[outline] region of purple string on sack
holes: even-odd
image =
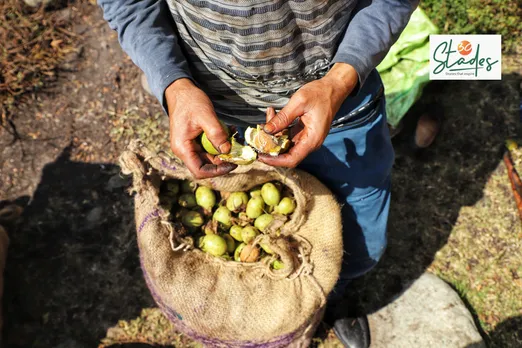
[[[164,303],[155,289],[151,280],[143,264],[142,256],[140,252],[140,264],[144,277],[145,282],[153,298],[160,309],[175,326],[178,331],[197,341],[202,343],[206,346],[220,348],[224,347],[231,348],[279,348],[286,347],[293,342],[296,336],[304,331],[304,328],[310,323],[307,323],[293,332],[279,336],[269,342],[234,340],[222,340],[202,335],[187,326],[183,321],[182,315],[175,310]]]
[[[147,214],[141,223],[138,228],[138,233],[140,233],[148,222],[149,222],[149,220],[155,217],[158,217],[159,215],[159,211],[160,210],[156,209],[151,212]]]
[[[163,159],[162,159],[161,163],[162,167],[167,168],[171,170],[176,170],[177,168],[175,166],[171,165],[168,163]]]

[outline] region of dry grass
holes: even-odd
[[[202,346],[192,342],[180,334],[175,332],[173,326],[163,314],[156,308],[143,309],[143,310],[138,318],[128,321],[120,321],[115,327],[111,328],[107,331],[107,336],[102,341],[99,348],[103,348],[108,347],[113,344],[131,342],[136,342],[165,345],[171,345],[176,347],[198,348]]]
[[[17,101],[20,96],[27,92],[36,90],[55,79],[58,66],[69,54],[76,52],[79,37],[69,30],[70,24],[69,18],[59,11],[47,12],[42,8],[35,10],[26,7],[22,1],[16,0],[3,0],[0,4],[0,41],[2,45],[0,52],[0,106],[2,110],[2,122],[6,122],[7,113],[12,105]]]
[[[140,111],[138,107],[126,109],[123,113],[108,112],[113,126],[110,133],[111,138],[114,142],[118,142],[128,144],[130,140],[138,138],[153,151],[157,151],[169,149],[168,132],[162,121],[168,118],[160,112],[153,115],[145,111]]]
[[[468,304],[493,347],[522,347],[522,283],[521,224],[518,218],[506,174],[497,150],[506,138],[521,134],[517,118],[519,91],[520,75],[500,81],[452,82],[437,85],[440,93],[435,98],[446,107],[448,121],[441,137],[426,158],[417,159],[399,154],[394,174],[394,201],[390,223],[390,245],[386,256],[378,269],[356,283],[358,295],[372,307],[382,306],[403,280],[414,279],[428,268],[453,285]],[[114,317],[134,317],[138,312],[132,311],[152,304],[136,299],[147,290],[138,280],[142,273],[121,272],[127,259],[133,260],[132,270],[139,269],[136,258],[137,249],[126,250],[123,246],[131,242],[130,228],[119,228],[119,219],[131,219],[131,208],[115,210],[110,204],[125,201],[122,195],[108,196],[100,179],[97,195],[115,200],[104,206],[106,211],[115,211],[115,217],[107,225],[116,229],[107,236],[118,236],[116,232],[125,231],[123,242],[93,240],[90,245],[83,240],[74,241],[77,248],[111,246],[110,261],[98,261],[102,267],[94,268],[90,254],[81,260],[76,253],[69,261],[73,266],[80,263],[88,271],[87,275],[63,283],[63,290],[49,288],[35,281],[24,289],[38,289],[38,297],[27,291],[27,307],[36,302],[79,312],[77,298],[94,302],[85,304],[85,313],[92,309],[80,322],[85,326],[82,335],[91,337],[106,321],[115,324]],[[24,94],[38,89],[55,79],[59,64],[76,50],[80,38],[71,32],[69,20],[59,12],[34,11],[25,8],[20,0],[2,0],[0,4],[0,102],[2,123],[6,121],[10,108]],[[175,332],[157,309],[145,309],[137,319],[120,322],[108,332],[102,347],[118,342],[146,342],[186,347],[197,346]],[[154,149],[165,148],[166,130],[159,125],[161,115],[149,116],[137,109],[130,109],[121,114],[111,114],[113,141],[118,144],[139,136]],[[67,232],[62,225],[54,225],[57,220],[72,223],[70,217],[88,213],[94,206],[87,205],[92,189],[92,177],[86,176],[81,191],[77,177],[73,188],[62,194],[68,199],[52,214],[42,212],[49,226],[42,235],[44,250],[62,245],[50,232]],[[15,255],[27,255],[23,264],[18,258],[14,264],[36,276],[47,276],[47,269],[57,270],[50,256],[48,269],[42,266],[27,249],[43,252],[30,243],[13,243]],[[55,313],[56,326],[45,326],[46,335],[56,337],[74,333],[72,324]],[[329,331],[324,339],[314,342],[324,348],[339,347]],[[56,181],[59,171],[48,178],[53,195],[60,189]],[[522,152],[516,152],[517,169],[522,172]],[[76,233],[82,227],[80,218],[69,228]],[[84,192],[81,208],[71,203],[79,199],[77,192]],[[112,303],[123,297],[125,306],[117,307]],[[77,164],[75,175],[86,171],[83,165]],[[77,277],[74,266],[69,271]],[[91,168],[93,176],[99,169]],[[24,331],[21,337],[31,336]],[[128,286],[136,286],[130,293]],[[73,191],[76,197],[68,197]],[[27,237],[20,233],[22,241]],[[44,208],[45,202],[38,202]]]
[[[454,286],[471,307],[477,316],[483,330],[488,334],[495,331],[501,322],[521,316],[522,310],[522,225],[516,209],[505,166],[501,163],[491,176],[485,186],[483,198],[472,207],[463,207],[446,245],[437,254],[431,270]],[[491,345],[495,347],[511,347],[522,346],[522,336],[519,331],[496,333],[495,337],[490,337]],[[522,150],[517,150],[513,153],[518,171],[522,171]]]
[[[467,303],[486,339],[494,347],[520,347],[521,333],[517,326],[521,324],[522,292],[517,280],[522,264],[520,250],[520,224],[502,158],[504,143],[507,138],[520,138],[521,132],[518,110],[521,76],[514,74],[505,74],[502,81],[450,81],[442,83],[432,82],[425,94],[426,101],[438,101],[446,111],[445,124],[436,144],[421,156],[413,157],[405,154],[400,143],[397,143],[397,155],[393,178],[388,250],[379,266],[371,273],[354,283],[354,298],[360,298],[369,311],[377,310],[393,298],[393,294],[401,291],[406,283],[417,278],[426,270],[430,270],[449,282]]]

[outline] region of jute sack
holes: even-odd
[[[123,173],[133,175],[133,188],[135,192],[135,215],[141,264],[146,282],[157,304],[180,332],[207,346],[216,347],[307,347],[322,317],[327,296],[336,283],[341,267],[342,245],[340,207],[331,192],[315,178],[303,171],[279,169],[257,162],[247,166],[240,166],[230,174],[216,178],[194,181],[199,185],[207,186],[218,191],[244,191],[263,183],[276,180],[281,182],[293,191],[297,207],[290,220],[282,226],[271,226],[265,240],[284,263],[284,269],[274,271],[267,262],[240,263],[211,256],[195,248],[193,239],[182,234],[178,224],[169,222],[169,213],[161,208],[159,202],[159,188],[163,178],[194,179],[180,162],[165,155],[152,152],[135,140],[120,158]]]

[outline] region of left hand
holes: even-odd
[[[290,131],[293,145],[288,152],[274,157],[267,155],[259,155],[259,160],[269,165],[294,168],[310,153],[320,148],[329,132],[333,120],[343,102],[350,94],[357,84],[358,74],[352,66],[344,63],[336,63],[332,68],[323,78],[306,84],[297,91],[291,98],[288,104],[278,113],[274,116],[274,112],[267,112],[267,124],[263,127],[268,134],[275,134],[287,128],[298,117],[298,123]]]

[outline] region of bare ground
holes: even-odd
[[[117,320],[134,320],[143,309],[154,305],[141,277],[134,234],[133,207],[125,188],[128,183],[117,174],[116,158],[129,139],[139,136],[154,147],[165,147],[167,131],[158,104],[140,88],[138,70],[120,49],[116,38],[101,17],[100,11],[90,4],[70,6],[75,25],[71,30],[78,35],[78,45],[82,47],[80,56],[63,63],[56,82],[37,93],[27,95],[12,111],[12,122],[0,130],[0,199],[18,201],[27,206],[22,221],[10,230],[11,242],[6,277],[6,317],[5,336],[8,347],[97,346],[109,327],[118,326],[119,330],[112,330],[113,340],[134,340],[188,346],[187,340],[164,329],[166,324],[154,311],[146,311],[142,317],[132,323],[137,329],[124,331],[131,324]],[[509,137],[522,139],[518,113],[521,77],[516,70],[504,76],[502,81],[491,81],[431,83],[418,107],[436,101],[445,108],[444,130],[434,146],[424,153],[413,155],[408,147],[408,129],[395,140],[397,155],[393,177],[393,200],[390,221],[390,239],[387,253],[375,271],[355,283],[351,299],[367,311],[377,310],[403,289],[404,284],[428,270],[435,272],[454,286],[470,307],[488,342],[495,347],[522,347],[522,261],[521,248],[522,232],[501,158],[504,140]],[[327,347],[337,345],[326,329],[318,343]]]

